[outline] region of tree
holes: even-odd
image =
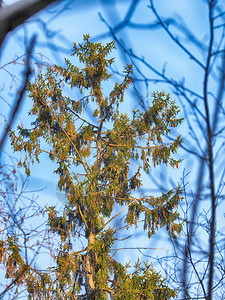
[[[21,289],[20,288],[23,284],[23,279],[27,270],[31,269],[42,244],[46,244],[48,241],[48,235],[46,235],[41,232],[40,225],[34,220],[38,217],[40,220],[41,208],[35,197],[30,197],[30,192],[27,190],[28,182],[27,178],[23,176],[18,172],[15,160],[12,157],[10,163],[1,163],[0,170],[0,253],[1,274],[0,293],[0,299],[4,299],[7,294],[11,299],[17,296],[21,296]],[[36,235],[38,235],[38,242],[36,236]],[[13,297],[11,291],[11,290],[13,290]]]
[[[56,211],[55,206],[47,207],[49,230],[57,236],[60,246],[52,252],[56,263],[51,269],[51,273],[39,271],[33,277],[31,269],[24,274],[24,281],[30,298],[83,299],[136,299],[168,299],[176,296],[176,291],[167,286],[163,277],[146,262],[144,266],[137,261],[133,272],[129,273],[127,265],[123,265],[114,258],[113,246],[121,230],[135,226],[144,218],[144,228],[150,238],[160,226],[165,228],[173,239],[181,232],[182,224],[177,223],[179,216],[177,209],[180,199],[181,189],[178,185],[171,190],[156,197],[145,195],[137,197],[135,193],[142,184],[141,177],[144,172],[148,173],[151,167],[164,163],[177,168],[180,161],[173,157],[181,143],[180,135],[172,142],[165,138],[183,120],[177,117],[179,109],[165,92],[154,92],[152,106],[144,112],[137,110],[129,114],[120,112],[120,105],[124,100],[124,92],[132,82],[132,65],[127,65],[124,69],[124,80],[120,83],[115,83],[112,90],[108,93],[109,79],[114,75],[109,73],[108,68],[113,64],[114,58],[106,58],[115,47],[114,41],[105,45],[90,42],[90,38],[86,34],[83,45],[74,43],[72,55],[79,59],[79,65],[84,64],[83,68],[75,66],[69,59],[65,59],[65,66],[48,66],[46,73],[40,73],[33,83],[29,83],[27,88],[33,104],[30,114],[34,118],[29,129],[18,126],[18,134],[11,131],[11,143],[14,151],[22,151],[26,157],[18,163],[30,174],[30,163],[39,162],[41,153],[47,153],[56,166],[55,173],[59,175],[58,188],[65,193],[67,201],[62,212]],[[127,211],[122,228],[118,227],[114,221],[123,211]],[[84,239],[84,247],[77,249],[76,238]],[[139,162],[135,170],[131,161]],[[86,112],[88,108],[92,112],[89,118]],[[77,91],[80,98],[73,99]]]
[[[141,99],[140,104],[145,105],[142,84],[148,89],[150,84],[154,84],[167,86],[179,100],[185,120],[184,130],[187,134],[183,137],[184,142],[182,146],[187,163],[184,174],[183,182],[185,191],[185,198],[183,210],[183,215],[187,222],[182,238],[173,242],[176,253],[168,276],[172,277],[179,287],[182,299],[224,299],[224,282],[225,274],[223,221],[224,177],[223,159],[224,143],[223,129],[224,111],[224,89],[225,79],[224,68],[225,64],[224,29],[225,20],[224,1],[187,1],[183,6],[191,6],[191,15],[196,16],[201,14],[201,18],[195,18],[203,24],[202,28],[191,23],[195,21],[184,14],[178,14],[178,7],[171,12],[165,9],[165,5],[160,5],[156,0],[146,1],[146,8],[149,14],[149,22],[144,22],[138,18],[141,1],[133,1],[129,7],[125,16],[120,22],[112,26],[102,17],[103,21],[107,24],[109,31],[106,35],[110,35],[117,43],[126,58],[132,60],[134,67],[137,71],[134,75],[135,79],[137,95]],[[166,44],[161,44],[162,55],[167,63],[161,68],[157,66],[155,62],[151,60],[151,53],[146,58],[139,52],[124,38],[130,28],[133,30],[144,31],[144,39],[153,39],[156,30],[160,41],[164,40]],[[168,54],[165,45],[173,45],[173,51],[178,54],[175,62],[183,72],[179,75],[173,73],[174,62]],[[161,182],[157,182],[158,187],[162,186]],[[194,74],[198,75],[193,79]]]
[[[30,0],[28,1],[18,1],[12,5],[4,6],[4,2],[0,0],[0,32],[1,64],[0,68],[1,76],[1,108],[0,157],[0,248],[1,279],[0,288],[0,299],[7,296],[11,299],[14,297],[20,297],[23,291],[19,288],[23,283],[24,273],[33,268],[35,272],[37,254],[43,249],[42,246],[47,247],[48,243],[48,233],[43,226],[44,219],[40,218],[42,210],[34,195],[34,190],[29,192],[29,180],[18,171],[16,164],[16,158],[11,156],[10,150],[7,146],[7,139],[9,131],[13,126],[18,117],[25,95],[25,88],[28,80],[35,68],[40,67],[44,62],[35,51],[36,42],[40,41],[39,37],[32,33],[30,38],[28,31],[32,24],[41,22],[43,26],[42,32],[48,36],[48,43],[52,40],[49,35],[48,25],[43,20],[32,18],[31,17],[41,10],[50,6],[51,3],[58,3],[61,1],[54,1]],[[20,38],[17,45],[21,47],[21,51],[17,50],[20,54],[16,53],[12,53],[12,57],[8,57],[8,61],[5,61],[4,56],[11,52],[12,48],[9,44],[16,37],[15,28],[19,33],[24,29],[23,38]],[[51,16],[54,14],[58,14],[71,4],[71,1],[64,1],[62,5],[57,7],[49,12]],[[59,52],[63,49],[53,42],[50,47]]]
[[[46,1],[38,0],[26,1],[22,0],[12,4],[4,7],[1,0],[0,3],[0,48],[2,52],[5,45],[9,34],[13,32],[18,27],[25,24],[26,21],[34,15],[51,4],[59,2],[55,0],[50,0]],[[25,48],[23,56],[27,58],[22,65],[25,64],[25,68],[23,76],[23,81],[21,87],[17,92],[15,96],[15,100],[12,106],[11,113],[8,121],[1,135],[0,142],[0,150],[2,150],[9,130],[13,124],[22,102],[26,85],[30,75],[32,73],[31,68],[31,60],[37,36],[33,34],[29,41],[25,44]],[[9,71],[5,67],[11,63],[7,63],[7,64],[0,67],[0,69],[5,70],[15,81],[14,75]],[[15,59],[13,59],[13,63],[16,63]],[[27,39],[27,35],[23,38]]]
[[[46,244],[49,235],[43,234],[41,224],[44,220],[39,218],[43,208],[37,202],[33,194],[34,191],[28,191],[28,177],[23,175],[18,171],[16,158],[12,156],[9,149],[4,151],[5,142],[20,106],[26,89],[26,84],[31,73],[33,62],[31,62],[32,56],[32,48],[34,44],[34,38],[28,49],[28,53],[16,59],[20,64],[25,65],[24,77],[24,81],[18,91],[16,97],[14,104],[10,105],[8,101],[1,96],[1,100],[6,102],[11,107],[8,120],[4,114],[0,114],[4,124],[0,141],[0,232],[0,257],[1,271],[0,300],[7,295],[12,298],[11,290],[14,290],[14,296],[20,294],[20,287],[23,283],[24,273],[32,266],[41,247],[42,243]],[[6,66],[16,63],[15,59],[0,67],[3,71],[7,72]],[[8,72],[11,76],[14,83],[19,85],[16,75]],[[41,222],[38,225],[34,220],[38,217]],[[38,240],[35,238],[38,233]],[[4,113],[4,109],[1,111]],[[3,275],[5,273],[5,279]]]

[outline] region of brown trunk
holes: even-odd
[[[98,134],[97,141],[97,158],[99,169],[101,166],[101,139],[100,134]]]
[[[95,299],[95,295],[94,297],[95,291],[95,287],[96,289],[95,282],[95,275],[96,277],[95,270],[95,261],[93,252],[90,250],[91,246],[94,242],[95,241],[95,237],[93,233],[90,233],[89,237],[87,253],[84,258],[85,277],[85,286],[86,292],[88,299]]]
[[[95,299],[96,287],[96,263],[97,259],[96,254],[92,252],[91,247],[94,244],[95,240],[95,232],[96,232],[94,228],[93,227],[90,231],[89,235],[88,240],[87,254],[83,258],[85,274],[85,287],[87,298],[90,299],[94,300]],[[97,163],[100,170],[101,164],[101,139],[100,130],[99,130],[96,143],[97,149]]]

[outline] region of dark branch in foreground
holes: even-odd
[[[15,101],[15,104],[13,105],[13,109],[9,118],[9,120],[5,127],[5,128],[3,131],[3,136],[0,141],[0,151],[2,150],[3,146],[9,131],[10,130],[15,119],[16,114],[20,107],[26,87],[29,77],[31,73],[30,65],[30,61],[32,52],[36,38],[36,36],[33,36],[27,54],[26,64],[26,69],[24,73],[24,82],[18,97]]]
[[[47,7],[49,5],[55,2],[58,2],[58,0],[21,0],[9,6],[7,6],[3,8],[2,9],[0,5],[0,48],[4,41],[4,40],[9,32],[13,30],[17,27],[25,22],[25,21],[36,13]]]

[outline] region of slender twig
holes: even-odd
[[[212,298],[213,287],[214,267],[214,259],[215,229],[216,205],[215,187],[214,184],[214,164],[213,155],[212,136],[212,132],[210,122],[210,117],[208,103],[208,88],[209,74],[211,59],[214,37],[214,30],[213,25],[214,27],[213,16],[213,8],[216,1],[212,0],[209,3],[209,10],[210,32],[210,38],[206,65],[203,91],[204,95],[204,103],[205,107],[206,119],[208,139],[208,153],[209,165],[210,179],[211,201],[211,209],[210,232],[210,240],[209,263],[209,272],[208,291],[207,300],[211,300]]]
[[[3,135],[0,141],[0,151],[1,151],[3,147],[7,136],[15,120],[16,115],[21,105],[26,88],[27,83],[31,73],[30,64],[31,56],[35,42],[36,38],[36,36],[33,36],[33,38],[31,40],[29,48],[28,48],[26,60],[27,64],[26,69],[24,73],[24,83],[19,93],[18,99],[17,97],[13,106],[13,109],[8,122],[6,125],[4,130],[3,131]]]

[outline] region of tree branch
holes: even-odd
[[[24,82],[24,83],[21,89],[18,97],[16,100],[14,106],[13,104],[13,109],[9,118],[9,120],[5,127],[5,128],[3,131],[3,136],[0,141],[0,152],[3,147],[5,141],[9,131],[11,128],[15,119],[16,114],[20,107],[25,91],[28,80],[31,73],[30,66],[30,62],[32,50],[33,49],[36,38],[36,36],[33,36],[32,40],[31,40],[27,55],[26,63],[27,65],[24,76],[25,77]]]
[[[3,43],[6,37],[9,32],[14,30],[15,28],[24,23],[27,19],[31,17],[36,13],[45,8],[49,5],[55,2],[57,2],[60,0],[21,0],[13,4],[2,8],[0,6],[0,48]]]

